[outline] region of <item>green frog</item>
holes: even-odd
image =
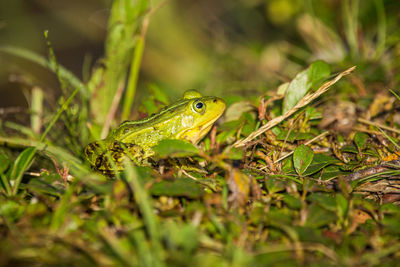
[[[95,170],[106,172],[111,172],[115,167],[118,171],[123,169],[123,161],[126,156],[134,161],[137,165],[152,165],[148,162],[156,155],[153,149],[161,140],[168,139],[178,139],[188,141],[196,145],[210,130],[213,124],[224,112],[226,105],[224,101],[220,98],[212,96],[203,96],[198,92],[194,90],[190,90],[185,92],[182,98],[176,102],[162,109],[160,112],[141,120],[123,122],[120,126],[112,131],[104,140],[96,141],[87,145],[84,150],[85,156]]]

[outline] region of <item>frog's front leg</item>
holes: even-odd
[[[192,171],[200,173],[207,173],[207,171],[202,167],[197,162],[190,158],[168,158],[161,160],[158,162],[160,166],[163,166],[164,168],[188,171]]]
[[[154,166],[154,162],[151,157],[154,155],[154,151],[150,148],[146,147],[146,149],[139,145],[131,143],[126,143],[115,141],[109,146],[109,152],[113,161],[117,164],[118,170],[124,170],[123,162],[125,157],[131,160],[135,165],[142,166],[146,166],[150,167]]]
[[[126,157],[133,161],[135,165],[146,165],[145,153],[143,149],[139,146],[135,144],[128,143],[124,143],[116,141],[107,144],[106,142],[102,141],[97,141],[92,143],[91,143],[85,148],[84,152],[86,157],[91,164],[94,169],[103,172],[109,172],[115,169],[119,171],[124,170],[123,162]]]

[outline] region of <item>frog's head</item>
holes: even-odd
[[[187,140],[195,144],[199,142],[209,131],[214,123],[223,113],[225,109],[226,105],[224,100],[220,98],[212,96],[203,96],[198,92],[194,90],[189,90],[184,93],[183,99],[186,103],[185,110],[181,116],[182,131],[178,134],[177,138]]]

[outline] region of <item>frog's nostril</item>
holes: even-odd
[[[216,103],[217,101],[217,99],[215,99],[214,98],[213,103]]]

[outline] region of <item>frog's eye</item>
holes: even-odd
[[[204,112],[205,108],[205,104],[203,102],[199,101],[195,101],[193,104],[193,108],[195,112],[202,113]]]

